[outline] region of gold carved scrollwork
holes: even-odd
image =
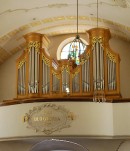
[[[46,58],[44,54],[42,54],[42,59],[46,65],[48,65],[50,68],[50,61],[47,57]]]
[[[40,42],[36,41],[30,41],[28,44],[28,50],[30,51],[32,47],[35,48],[35,49],[38,53],[40,49]]]
[[[30,118],[28,114],[27,115],[27,112],[23,118],[23,122],[28,122],[29,118]]]
[[[94,47],[95,43],[100,43],[100,44],[103,48],[103,37],[93,37],[92,42],[92,47]]]
[[[73,78],[78,74],[80,70],[78,69],[72,74],[72,78]]]
[[[55,77],[56,76],[57,79],[60,79],[60,74],[56,73],[53,69],[52,72],[52,73]]]
[[[19,60],[18,69],[21,68],[26,61],[26,57],[24,58],[20,61]]]
[[[90,50],[88,50],[84,57],[81,61],[81,63],[82,65],[89,60],[90,56]]]
[[[61,68],[62,73],[64,69],[70,74],[70,70],[68,65],[63,65]]]
[[[88,60],[90,56],[90,49],[86,54],[86,60]]]
[[[111,52],[107,50],[107,57],[112,61],[116,63],[116,56],[111,53]]]

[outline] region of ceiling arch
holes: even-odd
[[[0,63],[2,63],[8,58],[18,51],[24,48],[25,44],[25,40],[22,36],[30,32],[36,32],[44,34],[51,36],[72,33],[76,33],[76,23],[77,19],[76,12],[76,0],[68,1],[70,0],[64,0],[63,2],[56,0],[36,0],[38,1],[33,0],[29,1],[23,0],[5,0],[1,0],[0,13],[1,24],[0,27]],[[99,20],[98,18],[99,26],[102,27],[109,28],[111,32],[112,36],[123,39],[123,40],[130,41],[130,22],[129,18],[130,8],[130,0],[99,0]],[[84,33],[91,28],[96,27],[97,23],[97,17],[96,19],[97,13],[97,0],[79,0],[79,33]]]

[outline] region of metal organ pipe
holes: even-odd
[[[20,86],[21,90],[20,91],[22,95],[22,70],[20,66],[20,72],[21,82]]]
[[[44,61],[42,59],[42,80],[43,78],[42,83],[42,92],[44,95],[44,69],[45,69],[44,65]]]
[[[114,91],[116,88],[116,63],[114,61]]]
[[[97,77],[96,72],[97,74],[96,69],[96,56],[95,47],[93,47],[93,78],[94,82],[93,80],[94,84],[94,90],[96,90],[96,82],[95,82]]]
[[[115,90],[116,88],[116,62],[110,58],[108,57],[107,56],[107,61],[108,75],[108,89],[111,90]]]
[[[46,70],[44,74],[46,75],[46,79],[45,82],[46,80],[45,86],[46,84],[46,92],[47,94],[48,82],[48,67],[49,66],[45,65],[46,66]]]
[[[25,94],[25,63],[23,63],[23,67],[22,65],[23,71],[22,70],[23,73],[23,94]]]
[[[93,53],[93,69],[94,85],[94,90],[104,90],[104,52],[103,48],[99,42],[97,42],[94,44]]]
[[[84,74],[83,72],[84,78],[84,92],[86,92],[87,84],[87,61],[86,61],[83,66],[84,68]]]
[[[20,69],[18,67],[18,94],[20,94]]]
[[[90,57],[87,61],[87,70],[88,68],[87,72],[88,70],[87,75],[87,91],[90,91]]]
[[[87,57],[86,60],[82,65],[82,88],[83,92],[89,92],[90,90],[90,57]]]

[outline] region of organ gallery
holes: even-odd
[[[48,42],[46,36],[38,33],[30,33],[24,36],[26,43],[26,47],[23,53],[17,60],[17,99],[34,98],[74,98],[78,97],[92,99],[97,102],[96,98],[102,101],[106,101],[106,99],[116,99],[121,97],[120,92],[120,58],[118,54],[117,54],[110,48],[109,43],[111,36],[109,29],[99,28],[93,28],[86,32],[89,34],[89,45],[87,45],[86,49],[79,57],[79,65],[76,64],[75,59],[71,59],[55,60],[48,54],[45,45]]]

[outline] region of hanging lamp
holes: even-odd
[[[76,64],[79,64],[80,62],[80,56],[84,51],[86,48],[86,44],[84,44],[84,43],[80,38],[78,31],[78,0],[77,1],[77,33],[75,38],[71,43],[69,49],[68,61],[69,60],[74,60]]]

